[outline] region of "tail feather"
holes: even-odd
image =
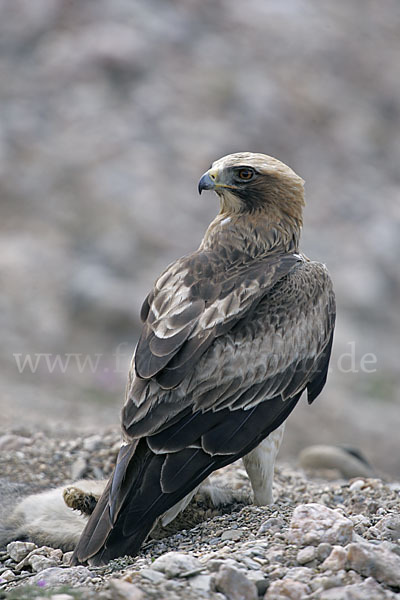
[[[248,453],[284,421],[296,404],[301,394],[284,402],[279,396],[248,411],[225,409],[211,415],[212,429],[207,414],[197,413],[195,425],[199,438],[193,447],[182,447],[173,451],[153,452],[151,438],[142,438],[121,448],[115,471],[87,525],[75,550],[72,560],[73,564],[89,562],[94,565],[104,564],[111,559],[128,554],[135,555],[159,518],[197,487],[212,471],[231,463]]]

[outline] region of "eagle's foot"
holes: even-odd
[[[66,505],[71,509],[80,511],[83,514],[89,516],[91,515],[95,508],[100,496],[92,493],[86,492],[78,488],[73,486],[69,486],[64,489],[63,494],[63,498]]]

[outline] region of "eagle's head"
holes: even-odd
[[[301,224],[302,218],[302,209],[304,205],[304,181],[289,167],[273,157],[258,153],[243,152],[227,155],[214,162],[210,168],[201,178],[198,185],[199,194],[204,190],[213,190],[219,195],[221,204],[221,213],[228,214],[237,214],[261,212],[268,215],[274,219],[282,215],[288,216],[296,220]]]

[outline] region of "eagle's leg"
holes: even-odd
[[[273,503],[273,489],[274,468],[275,462],[282,440],[284,431],[285,423],[283,423],[265,439],[253,450],[243,458],[244,465],[250,480],[254,495],[254,504],[261,506],[269,505]]]

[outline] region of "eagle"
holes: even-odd
[[[290,168],[275,158],[260,153],[240,152],[216,160],[198,182],[198,191],[213,190],[219,196],[220,212],[208,227],[198,249],[171,264],[156,280],[141,309],[142,331],[131,364],[122,416],[123,441],[114,471],[75,548],[71,564],[101,565],[116,557],[136,554],[155,525],[168,523],[186,506],[202,482],[214,471],[242,457],[254,492],[254,502],[259,505],[271,504],[274,461],[282,438],[284,423],[305,390],[310,405],[325,385],[331,351],[335,318],[335,300],[331,280],[325,265],[311,260],[298,251],[304,202],[304,181]]]

